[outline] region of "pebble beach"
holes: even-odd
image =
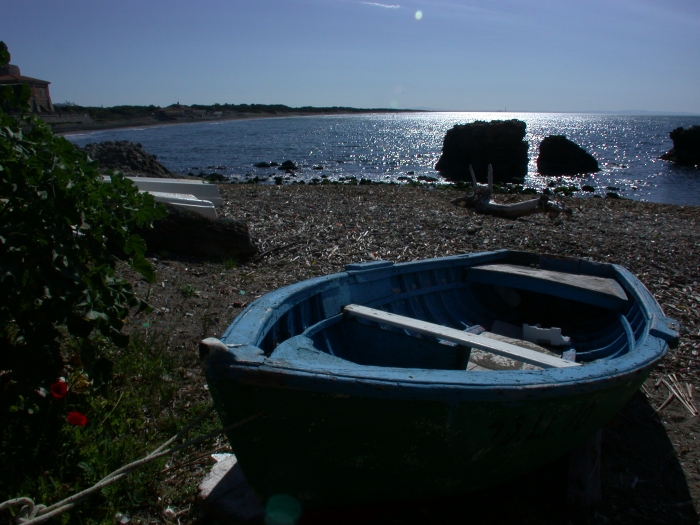
[[[615,523],[638,523],[640,516],[662,523],[697,523],[700,494],[700,453],[695,440],[700,428],[698,421],[680,402],[671,402],[658,411],[670,394],[661,380],[672,374],[692,392],[699,384],[700,362],[700,207],[658,204],[608,198],[564,198],[560,200],[574,212],[554,219],[538,214],[513,221],[480,214],[449,202],[464,192],[433,185],[414,186],[381,184],[357,185],[288,185],[222,184],[220,190],[225,202],[219,216],[247,221],[261,254],[250,262],[197,260],[170,254],[151,254],[159,283],[149,291],[153,311],[131,319],[126,329],[134,331],[145,324],[170,332],[170,346],[176,351],[190,352],[193,357],[189,374],[196,396],[207,396],[195,356],[199,339],[219,335],[250,301],[279,287],[309,278],[341,271],[346,263],[383,259],[397,262],[506,248],[570,256],[624,265],[648,287],[668,315],[682,324],[680,347],[671,351],[627,407],[603,430],[603,502],[593,510]],[[572,519],[571,510],[546,494],[524,492],[498,511],[503,519],[516,519],[521,523],[538,523],[546,515],[556,523]],[[459,522],[459,510],[448,504],[427,507],[429,514],[445,523]],[[495,195],[495,201],[504,203],[531,198],[524,195]],[[523,511],[524,498],[538,497],[540,509]],[[415,520],[411,511],[396,523],[430,522]],[[596,523],[590,509],[582,514],[594,521],[569,521],[573,523]],[[147,285],[124,271],[144,293]],[[198,477],[208,461],[204,458],[196,471]],[[184,285],[194,292],[185,297],[182,292]],[[478,497],[497,497],[492,492]],[[383,521],[381,512],[372,517]]]

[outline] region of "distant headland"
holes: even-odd
[[[278,117],[328,115],[384,113],[399,113],[422,112],[420,110],[380,108],[324,107],[312,107],[308,106],[295,108],[279,104],[243,104],[183,105],[178,102],[167,107],[126,105],[109,107],[96,107],[82,106],[71,103],[58,103],[53,106],[54,110],[53,114],[41,114],[41,118],[51,125],[55,132],[62,133],[86,130],[97,130],[119,128],[224,120]]]

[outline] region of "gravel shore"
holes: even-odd
[[[247,221],[262,255],[252,262],[192,260],[168,254],[153,254],[159,282],[149,290],[152,313],[129,320],[130,331],[145,324],[170,331],[173,351],[192,352],[192,385],[201,393],[205,385],[195,362],[196,344],[202,337],[219,335],[250,301],[276,288],[308,278],[341,271],[346,263],[382,259],[397,262],[506,248],[579,257],[624,265],[650,289],[667,314],[682,323],[681,343],[655,371],[645,387],[603,431],[603,502],[592,509],[577,512],[564,505],[558,495],[562,483],[553,470],[523,484],[508,499],[491,490],[477,496],[479,502],[494,498],[501,502],[483,516],[498,522],[499,517],[525,523],[635,523],[650,521],[665,523],[697,523],[700,494],[700,453],[695,440],[700,430],[699,422],[676,400],[658,413],[653,411],[669,397],[665,386],[657,380],[670,374],[698,389],[700,364],[700,207],[665,205],[617,199],[561,199],[574,213],[554,220],[540,214],[512,221],[478,214],[449,202],[462,194],[454,189],[389,185],[284,185],[227,184],[219,186],[225,201],[221,216]],[[458,504],[433,505],[399,516],[393,523],[435,522],[437,516],[442,523],[464,522],[464,500]],[[530,198],[526,196],[496,195],[496,200],[503,203]],[[538,488],[544,479],[556,484],[543,493]],[[149,285],[134,278],[144,296]],[[424,509],[429,515],[419,519]]]

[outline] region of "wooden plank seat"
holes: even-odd
[[[386,325],[404,329],[417,333],[437,337],[461,345],[489,352],[544,368],[561,368],[577,366],[581,366],[580,364],[501,341],[478,335],[468,333],[455,329],[359,305],[351,304],[346,306],[343,310],[347,315],[370,320]]]
[[[610,278],[585,275],[572,274],[508,264],[492,264],[474,267],[467,269],[467,277],[469,281],[544,293],[563,297],[581,302],[614,310],[620,309],[627,303],[628,299],[623,289],[618,282]]]

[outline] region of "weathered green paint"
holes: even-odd
[[[354,505],[421,498],[450,496],[502,482],[554,460],[580,444],[619,410],[644,380],[640,378],[606,390],[556,398],[515,401],[470,401],[448,404],[437,401],[358,397],[348,395],[254,386],[231,382],[209,382],[225,426],[260,412],[264,415],[227,435],[249,482],[263,499],[278,493],[292,494],[306,506]]]
[[[205,363],[210,392],[225,426],[258,414],[262,416],[228,432],[230,443],[250,484],[265,499],[279,493],[290,494],[308,507],[366,504],[455,495],[501,482],[550,462],[576,447],[612,417],[634,393],[677,338],[677,323],[665,317],[654,298],[635,277],[619,266],[519,252],[501,251],[397,264],[381,262],[349,266],[345,272],[288,286],[256,300],[235,320],[221,338],[230,349],[211,353]],[[581,366],[539,370],[465,371],[469,349],[446,346],[438,338],[418,337],[409,331],[387,330],[381,323],[365,324],[341,315],[344,305],[358,304],[458,329],[499,319],[517,323],[544,321],[569,332]],[[571,290],[545,278],[538,286],[509,282],[523,296],[522,306],[505,304],[492,284],[473,282],[471,270],[496,262],[565,273],[570,283],[576,275],[588,275],[617,282],[627,300],[592,307],[590,294],[579,302]]]

